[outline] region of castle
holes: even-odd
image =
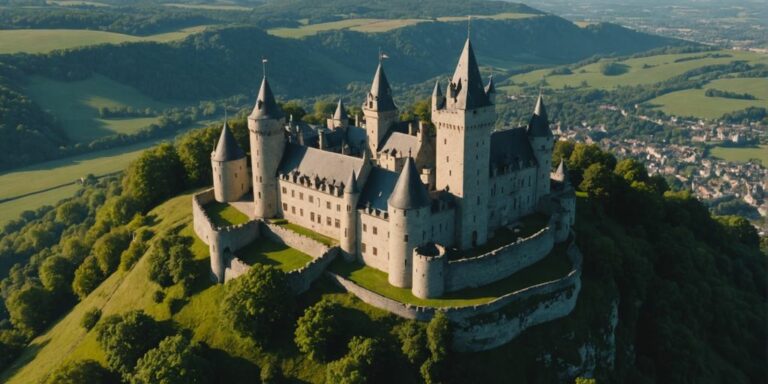
[[[341,253],[347,261],[356,260],[386,273],[391,286],[410,288],[415,296],[423,298],[439,297],[445,293],[465,287],[481,285],[503,278],[549,254],[553,244],[567,239],[575,219],[575,198],[563,163],[551,174],[551,159],[554,141],[541,95],[538,99],[528,126],[496,130],[495,91],[493,77],[484,85],[471,43],[467,38],[454,73],[445,90],[436,82],[432,95],[431,124],[401,122],[381,59],[362,107],[364,120],[350,118],[341,99],[325,126],[313,126],[287,117],[277,104],[265,73],[253,110],[248,117],[251,162],[250,176],[245,154],[225,124],[211,158],[215,201],[235,203],[252,191],[252,216],[258,219],[281,218],[339,241]],[[507,258],[482,264],[463,277],[448,270],[460,263],[448,263],[449,253],[460,254],[483,246],[501,231],[536,211],[548,215],[547,240],[519,255],[515,253],[493,253],[494,258]],[[211,270],[216,281],[224,282],[229,256],[212,247]],[[473,279],[473,273],[487,277],[459,284],[457,279]]]

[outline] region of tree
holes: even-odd
[[[311,307],[307,308],[302,317],[298,319],[295,334],[295,342],[301,352],[308,354],[310,358],[315,361],[322,362],[330,360],[337,354],[343,345],[341,341],[343,334],[338,313],[341,305],[327,300],[322,300]]]
[[[81,322],[81,326],[87,330],[91,330],[97,323],[101,317],[102,313],[101,309],[95,308],[91,308],[82,315]]]
[[[227,286],[227,293],[222,305],[223,317],[229,320],[229,325],[242,336],[249,337],[259,343],[266,343],[273,332],[289,318],[293,310],[295,298],[287,283],[285,273],[273,267],[260,264],[255,264],[246,274],[231,282]]]
[[[349,384],[368,383],[375,375],[376,361],[381,358],[382,352],[380,342],[375,339],[356,336],[351,339],[348,345],[350,351],[342,358],[332,362],[327,365],[326,376],[326,383],[331,384]]]
[[[292,116],[294,121],[298,121],[302,120],[307,113],[300,102],[296,100],[292,100],[280,105],[286,116]]]
[[[628,183],[637,182],[647,182],[649,178],[645,166],[641,163],[634,159],[623,159],[617,163],[614,172],[625,179]]]
[[[103,384],[116,383],[117,381],[110,372],[96,361],[92,360],[82,360],[78,361],[73,361],[65,363],[59,367],[49,375],[43,383],[46,384],[80,384],[84,383],[93,384]]]
[[[84,203],[76,201],[69,201],[64,203],[63,203],[56,208],[56,221],[66,225],[73,225],[81,223],[88,215],[88,207]]]
[[[12,363],[25,347],[27,340],[17,329],[0,329],[0,372],[11,363]]]
[[[183,283],[186,289],[196,277],[196,270],[194,262],[194,257],[189,248],[189,238],[184,237],[173,234],[159,239],[152,249],[148,260],[151,280],[156,282],[163,287],[167,287],[174,284]]]
[[[599,163],[594,163],[587,168],[584,173],[583,180],[579,185],[579,189],[588,193],[590,197],[601,199],[606,198],[609,196],[612,189],[611,182],[612,182],[611,173],[605,166]]]
[[[137,361],[148,351],[156,346],[163,337],[164,333],[160,326],[153,318],[141,311],[132,311],[122,314],[112,315],[104,319],[97,329],[97,339],[106,356],[107,362],[111,369],[127,377],[136,365]]]
[[[106,234],[94,243],[92,253],[97,261],[102,274],[106,277],[116,270],[120,262],[120,256],[128,247],[131,241],[131,235],[126,229],[116,229]]]
[[[210,155],[213,148],[214,143],[217,138],[217,129],[213,128],[191,131],[181,137],[177,143],[177,151],[181,162],[185,170],[189,186],[197,186],[210,185],[212,176],[211,159]]]
[[[52,311],[51,293],[38,285],[33,284],[29,284],[12,293],[7,299],[6,304],[10,317],[11,323],[21,331],[31,334],[35,334],[46,328],[50,323]]]
[[[449,354],[451,342],[451,328],[449,320],[443,311],[437,311],[427,326],[427,345],[431,355],[424,363],[420,369],[422,376],[426,383],[438,383],[444,381],[449,361]]]
[[[719,216],[721,217],[714,217],[730,236],[742,243],[751,247],[759,248],[760,242],[760,238],[754,226],[745,218],[738,216]]]
[[[88,256],[77,269],[72,284],[72,289],[77,296],[82,300],[100,284],[105,278],[99,266],[98,262],[94,256]]]
[[[175,335],[163,339],[156,348],[150,350],[138,360],[134,372],[129,381],[132,384],[152,384],[156,383],[173,384],[195,383],[199,384],[211,382],[210,367],[209,362],[200,356],[200,349],[198,344],[191,341],[187,335]]]
[[[72,296],[71,282],[74,277],[75,265],[69,260],[63,256],[54,255],[44,260],[40,267],[38,272],[41,282],[45,288],[58,295]]]
[[[136,198],[138,205],[142,211],[174,195],[184,187],[185,175],[183,166],[175,149],[171,144],[165,143],[146,151],[127,168],[123,180],[124,191]]]
[[[427,347],[427,339],[424,327],[416,321],[410,320],[405,322],[394,330],[401,344],[401,350],[410,363],[417,365],[421,364],[425,361],[429,354],[429,351]]]

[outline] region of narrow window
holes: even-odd
[[[377,228],[378,227],[374,226],[372,228],[372,232],[375,236],[377,233]]]
[[[375,257],[377,254],[377,249],[376,247],[372,247],[372,252]]]
[[[362,227],[363,227],[363,232],[367,232],[367,224],[364,223]]]

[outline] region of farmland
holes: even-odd
[[[690,89],[669,93],[653,99],[647,103],[656,106],[664,112],[668,114],[680,116],[692,116],[711,119],[720,117],[726,113],[751,107],[759,107],[768,108],[768,78],[730,78],[713,80],[700,89]],[[748,100],[718,97],[709,97],[704,95],[707,89],[714,89],[739,93],[747,93],[755,96],[757,100]]]

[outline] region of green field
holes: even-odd
[[[172,3],[167,3],[163,6],[181,8],[194,9],[213,10],[236,11],[251,11],[254,7],[250,7],[228,4],[194,4]]]
[[[31,195],[11,201],[0,203],[0,228],[10,221],[18,218],[22,212],[29,210],[33,211],[45,205],[53,205],[62,200],[73,196],[80,188],[80,184],[74,184],[44,192]]]
[[[152,117],[104,119],[99,117],[99,109],[103,107],[115,108],[119,107],[148,108],[160,110],[173,106],[172,104],[156,101],[139,92],[133,87],[127,86],[100,75],[94,75],[85,80],[68,82],[54,80],[37,76],[31,77],[26,87],[26,91],[32,99],[57,118],[72,141],[77,142],[87,142],[94,139],[118,133],[130,134],[157,122],[157,118]]]
[[[114,44],[128,42],[140,42],[144,41],[167,42],[183,39],[190,35],[203,31],[208,26],[196,26],[172,32],[146,36],[136,36],[118,33],[102,31],[70,29],[36,29],[0,30],[0,54],[9,53],[44,53],[59,49],[66,49],[92,45],[109,43]]]
[[[91,1],[71,0],[49,0],[45,3],[49,4],[61,6],[84,6],[105,7],[109,7],[112,5],[104,3]]]
[[[621,86],[626,86],[657,83],[699,67],[717,64],[725,64],[738,60],[743,60],[754,64],[759,63],[768,64],[768,55],[749,52],[724,50],[703,53],[669,54],[623,60],[618,62],[628,66],[628,72],[619,75],[611,76],[603,75],[599,69],[604,59],[599,62],[571,69],[573,73],[566,75],[550,75],[551,69],[543,69],[513,76],[509,79],[513,84],[526,84],[530,85],[539,84],[543,78],[546,82],[545,88],[560,89],[566,86],[571,87],[581,87],[585,81],[588,87],[603,89],[612,89]],[[704,55],[708,53],[727,54],[731,56],[715,58],[711,57],[676,62],[674,60]],[[509,86],[499,88],[509,90]]]
[[[288,38],[300,38],[313,35],[325,31],[346,29],[360,32],[371,33],[384,32],[424,22],[433,22],[432,20],[426,19],[384,19],[362,18],[352,18],[331,22],[312,24],[305,24],[296,28],[275,28],[268,30],[268,33],[276,36]],[[520,19],[538,16],[534,14],[510,13],[501,13],[494,15],[483,15],[471,16],[474,18],[500,20]],[[466,21],[468,16],[437,17],[438,22],[449,22]]]
[[[222,203],[214,201],[206,205],[204,208],[209,217],[215,226],[221,227],[242,224],[251,220],[244,214],[228,203]]]
[[[235,253],[242,260],[249,265],[257,263],[274,266],[286,272],[301,268],[311,261],[312,257],[288,246],[271,241],[262,238],[257,240]]]
[[[730,162],[744,163],[752,159],[757,159],[761,161],[763,165],[768,165],[768,145],[760,145],[755,147],[714,147],[709,151],[710,156],[715,157]]]
[[[348,263],[338,259],[330,266],[330,271],[353,281],[359,285],[370,290],[400,302],[416,305],[440,307],[476,305],[486,303],[506,294],[537,284],[558,279],[566,276],[571,269],[571,264],[567,257],[565,250],[566,244],[559,244],[551,254],[535,264],[519,271],[511,276],[491,284],[482,287],[466,289],[449,293],[438,299],[422,299],[414,296],[409,288],[399,288],[389,284],[387,274],[371,267],[356,263]]]
[[[732,79],[720,79],[709,82],[700,89],[691,89],[669,93],[648,101],[648,104],[656,106],[666,114],[681,116],[692,116],[710,119],[718,118],[726,113],[751,107],[759,107],[768,108],[768,78],[734,78]],[[741,93],[748,93],[755,96],[758,100],[746,100],[718,97],[705,97],[706,90],[710,88],[720,90]]]

